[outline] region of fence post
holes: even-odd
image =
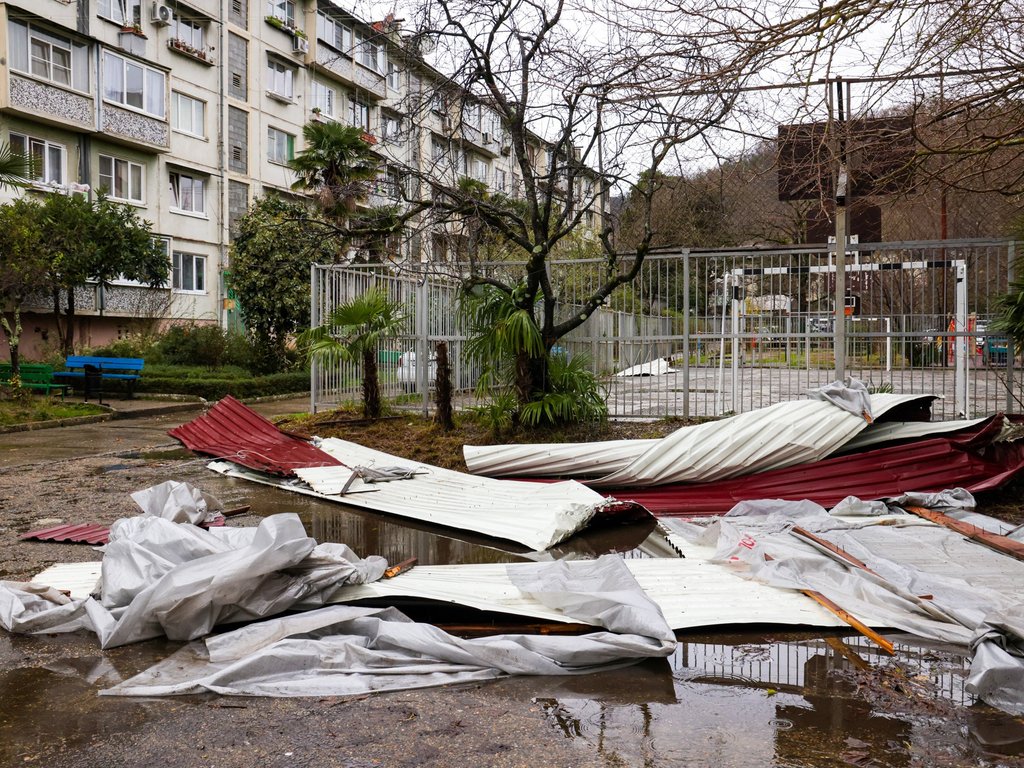
[[[320,325],[319,299],[321,292],[321,284],[319,266],[315,263],[311,263],[310,270],[311,297],[310,302],[310,327],[314,328]],[[317,362],[311,362],[310,369],[310,412],[316,414],[319,388],[318,376],[319,372]]]
[[[1006,403],[1005,412],[1009,413],[1017,411],[1014,394],[1014,364],[1016,353],[1016,344],[1012,337],[1007,334],[1006,377]],[[1015,242],[1011,241],[1007,246],[1007,292],[1009,293],[1011,284],[1015,278]]]
[[[954,409],[961,418],[966,418],[971,415],[968,411],[968,339],[966,335],[967,329],[967,287],[966,262],[958,259],[954,264],[955,294],[955,316],[954,327],[956,334],[954,338]]]
[[[690,335],[690,274],[689,251],[685,249],[682,253],[683,265],[683,280],[684,284],[683,307],[684,320],[683,329],[683,354],[684,358],[683,365],[683,418],[687,420],[690,416]]]
[[[416,335],[417,359],[416,380],[422,396],[422,412],[425,417],[429,415],[429,404],[430,364],[428,315],[429,311],[428,302],[429,292],[428,275],[424,274],[423,279],[416,284]]]

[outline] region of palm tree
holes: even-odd
[[[15,188],[23,186],[33,176],[33,163],[31,157],[14,151],[9,144],[0,144],[0,188]]]
[[[338,219],[344,219],[355,210],[357,201],[367,196],[369,182],[377,178],[379,160],[364,137],[364,132],[360,128],[333,122],[315,122],[306,123],[302,130],[307,147],[288,163],[298,177],[291,188],[314,193],[326,214]]]
[[[390,299],[383,288],[375,285],[359,296],[336,307],[330,314],[327,324],[307,330],[298,336],[298,344],[310,361],[329,366],[336,366],[342,361],[362,360],[363,372],[363,414],[368,419],[379,418],[382,410],[379,386],[377,353],[380,340],[400,332],[407,318],[398,303]]]

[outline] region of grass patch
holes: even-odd
[[[22,397],[0,400],[0,426],[9,426],[33,422],[66,419],[105,413],[108,411],[94,404],[84,403],[67,403],[47,397],[33,396],[29,398]]]

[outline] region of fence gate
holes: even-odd
[[[793,398],[833,380],[834,269],[829,245],[769,249],[689,250],[651,254],[634,283],[620,288],[590,318],[558,343],[567,355],[585,355],[606,386],[610,414],[616,417],[712,416],[749,410]],[[878,390],[939,395],[932,412],[938,420],[1022,409],[1022,389],[1013,351],[1004,338],[989,331],[996,296],[1006,293],[1015,253],[1015,243],[1002,240],[962,240],[958,241],[851,244],[847,253],[846,372]],[[380,267],[312,267],[312,322],[324,323],[331,309],[377,283],[408,310],[407,328],[380,347],[381,379],[386,394],[428,409],[431,351],[438,340],[448,342],[456,388],[469,394],[478,376],[462,354],[466,336],[457,312],[458,282],[446,276],[426,273],[393,274]],[[564,318],[575,312],[603,277],[603,260],[552,261],[551,274]],[[361,381],[354,365],[312,371],[312,408],[326,407],[358,397]],[[503,262],[484,267],[516,274],[518,265]],[[427,365],[399,365],[410,353]]]

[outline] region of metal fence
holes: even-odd
[[[777,249],[683,250],[649,255],[636,282],[618,289],[603,307],[559,343],[568,355],[586,354],[605,385],[610,414],[617,417],[711,416],[744,411],[793,398],[834,379],[833,331],[834,255],[826,246],[798,246]],[[846,372],[877,390],[940,395],[932,414],[943,419],[1019,410],[1024,396],[1012,346],[987,328],[994,315],[994,298],[1008,290],[1016,244],[1003,240],[962,240],[958,241],[851,244],[847,252]],[[312,272],[313,323],[323,322],[333,307],[378,283],[408,309],[407,329],[381,348],[382,385],[389,396],[413,392],[412,400],[427,407],[433,365],[399,366],[399,357],[412,351],[418,361],[429,361],[436,341],[448,341],[456,389],[469,392],[479,373],[464,358],[465,331],[458,314],[458,282],[452,276],[429,272],[390,274],[378,267],[333,267],[314,265]],[[600,281],[603,265],[600,260],[553,261],[550,272],[566,317]],[[329,407],[359,397],[359,374],[351,365],[332,370],[313,370],[313,408]],[[627,368],[667,360],[672,370],[660,375],[619,376]],[[516,264],[489,264],[494,272],[516,269]]]

